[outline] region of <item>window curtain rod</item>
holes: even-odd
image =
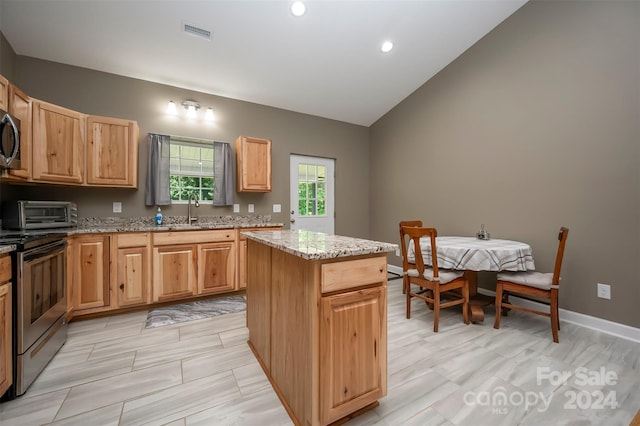
[[[167,135],[172,139],[178,141],[180,141],[192,143],[213,143],[216,142],[212,139],[197,138],[184,136],[174,135]]]

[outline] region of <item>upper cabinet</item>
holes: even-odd
[[[241,136],[236,139],[237,173],[237,192],[269,192],[272,190],[271,181],[271,140],[267,139]]]
[[[0,171],[0,180],[11,182],[27,182],[91,186],[137,188],[138,178],[138,158],[139,128],[136,121],[98,116],[91,116],[30,97],[0,75],[0,108],[20,120],[20,167]]]
[[[0,76],[0,109],[7,111],[8,109],[8,89],[9,83],[7,79],[1,75]]]
[[[116,186],[136,188],[138,171],[138,147],[139,131],[137,123],[133,121],[106,117],[88,116],[87,121],[87,144],[86,163],[87,181],[88,185]]]
[[[73,184],[82,184],[84,176],[84,159],[86,119],[84,114],[42,101],[33,100],[33,125],[32,154],[33,180],[49,182]]]

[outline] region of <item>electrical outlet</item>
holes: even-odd
[[[254,213],[254,204],[248,204],[248,213]]]
[[[113,213],[121,213],[122,211],[122,203],[120,202],[113,202]]]
[[[610,285],[605,284],[597,283],[597,297],[610,300],[611,299],[610,286]]]
[[[280,213],[281,211],[281,205],[279,204],[273,204],[273,212],[276,213]]]
[[[233,207],[233,212],[235,213],[239,213],[240,211],[240,204],[234,204]]]

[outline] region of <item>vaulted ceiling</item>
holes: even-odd
[[[298,18],[290,12],[291,1],[192,0],[0,0],[0,28],[17,54],[102,71],[366,126],[370,125],[418,88],[524,4],[527,0],[306,0],[306,14]],[[208,39],[184,31],[185,24],[211,33]],[[380,47],[384,40],[392,40],[394,49],[382,54]]]

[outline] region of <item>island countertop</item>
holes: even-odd
[[[390,252],[398,249],[398,245],[390,243],[322,233],[304,230],[295,231],[287,230],[274,231],[241,232],[248,238],[307,260],[316,260],[361,255]]]

